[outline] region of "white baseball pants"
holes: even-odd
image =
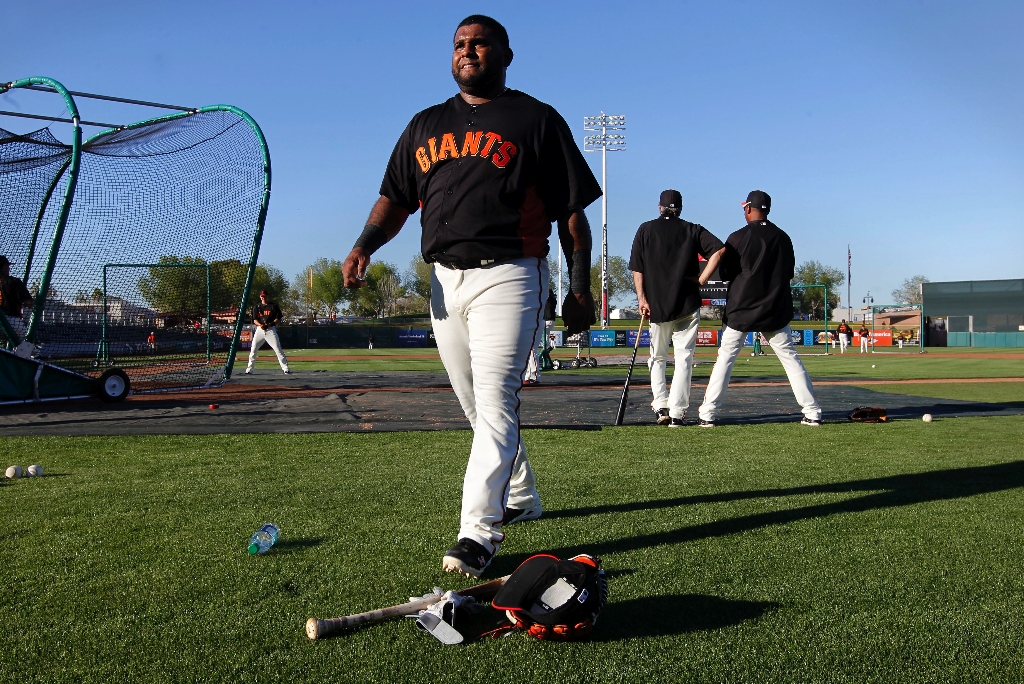
[[[821,420],[821,409],[814,397],[812,384],[805,368],[800,360],[792,341],[789,324],[784,329],[766,334],[768,341],[785,369],[795,396],[805,417],[816,420]],[[730,379],[733,366],[738,355],[743,346],[745,333],[726,327],[722,337],[722,343],[708,385],[703,402],[699,410],[699,416],[702,420],[713,421],[722,405]]]
[[[844,355],[851,339],[845,334],[841,333],[838,334],[838,338],[840,346],[840,353]]]
[[[287,372],[289,369],[286,356],[282,350],[278,334],[275,327],[264,330],[257,325],[254,325],[250,354],[248,359],[247,372],[252,370],[256,361],[258,352],[264,343],[268,344],[275,353],[282,370]]]
[[[863,334],[860,338],[860,353],[865,353],[869,352],[869,336]]]
[[[651,406],[656,411],[668,407],[671,417],[682,418],[689,405],[692,371],[699,319],[699,311],[690,315],[668,322],[650,324],[650,356],[648,364],[650,370],[653,399]],[[667,385],[666,370],[670,339],[674,349],[675,365],[670,392]]]
[[[472,539],[494,553],[505,537],[500,529],[506,506],[524,510],[540,505],[534,477],[520,433],[519,416],[520,394],[528,359],[543,328],[542,313],[547,294],[548,267],[545,259],[522,258],[477,269],[457,270],[435,264],[432,275],[431,316],[439,353],[452,385],[474,433],[464,481],[459,537]]]

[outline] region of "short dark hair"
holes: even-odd
[[[467,17],[461,21],[456,30],[462,27],[477,24],[486,27],[502,41],[505,48],[510,48],[509,36],[504,26],[496,20],[488,16],[484,15],[475,14]]]

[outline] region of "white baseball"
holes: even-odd
[[[6,469],[5,474],[7,478],[12,479],[20,478],[24,474],[21,466],[16,465],[12,465]]]
[[[874,369],[875,367],[876,369],[876,364],[875,366],[874,364],[870,367]]]
[[[933,418],[933,416],[929,413],[927,413],[923,415],[922,420],[927,423],[928,423],[932,422]]]
[[[44,472],[43,467],[39,465],[34,464],[27,467],[27,475],[32,477],[36,477],[43,476]]]

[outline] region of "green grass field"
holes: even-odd
[[[590,432],[528,431],[525,435],[546,507],[544,519],[513,527],[488,576],[504,575],[531,552],[590,552],[602,556],[610,573],[610,599],[591,643],[539,643],[521,635],[459,647],[444,647],[406,621],[381,624],[315,644],[304,637],[303,620],[382,607],[439,587],[463,587],[465,581],[440,571],[440,556],[454,539],[469,432],[424,433],[0,439],[9,462],[42,462],[49,476],[1,483],[3,587],[0,605],[0,680],[14,682],[233,681],[512,682],[682,681],[747,682],[1018,682],[1024,679],[1024,462],[1020,461],[1024,416],[804,427],[793,424],[680,429],[627,428]],[[282,540],[264,557],[244,553],[249,534],[268,519],[282,525]]]
[[[857,354],[818,356],[803,356],[802,360],[812,377],[836,379],[895,380],[911,379],[1024,377],[1024,363],[1016,356],[1017,350],[986,350],[966,351],[961,358],[930,354]],[[288,350],[289,363],[296,370],[370,371],[391,370],[445,372],[435,349],[385,349],[368,351],[364,349],[327,349],[321,350]],[[734,368],[734,377],[785,377],[784,371],[775,356],[753,357],[741,355]],[[699,349],[693,376],[701,379],[710,375],[715,355],[714,348]],[[599,366],[595,369],[579,369],[570,372],[598,376],[615,375],[625,377],[624,366]],[[640,378],[649,375],[646,363],[648,350],[641,349],[635,371]],[[613,355],[622,356],[632,351],[619,348],[612,350],[595,350],[595,356]],[[328,357],[357,357],[357,360],[327,360],[303,361],[304,356],[321,358]],[[259,356],[259,364],[277,364],[272,354],[265,352]],[[246,355],[239,354],[236,368],[244,368]],[[559,349],[555,357],[571,357],[570,350]]]

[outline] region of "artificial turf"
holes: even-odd
[[[487,576],[506,574],[529,554],[590,552],[602,556],[610,575],[610,598],[590,643],[540,643],[521,635],[459,647],[445,647],[403,620],[377,625],[321,642],[307,641],[302,626],[307,616],[337,616],[401,602],[436,585],[452,589],[468,582],[440,571],[440,557],[455,535],[463,470],[471,436],[468,432],[83,438],[3,438],[0,443],[10,462],[44,464],[48,476],[0,484],[0,568],[0,680],[21,682],[150,681],[593,682],[597,681],[834,682],[1017,682],[1024,679],[1024,466],[1020,448],[1024,416],[805,427],[789,424],[678,429],[624,428],[592,432],[524,432],[546,508],[543,519],[513,527]],[[264,557],[245,554],[248,535],[268,519],[282,525],[281,541]]]

